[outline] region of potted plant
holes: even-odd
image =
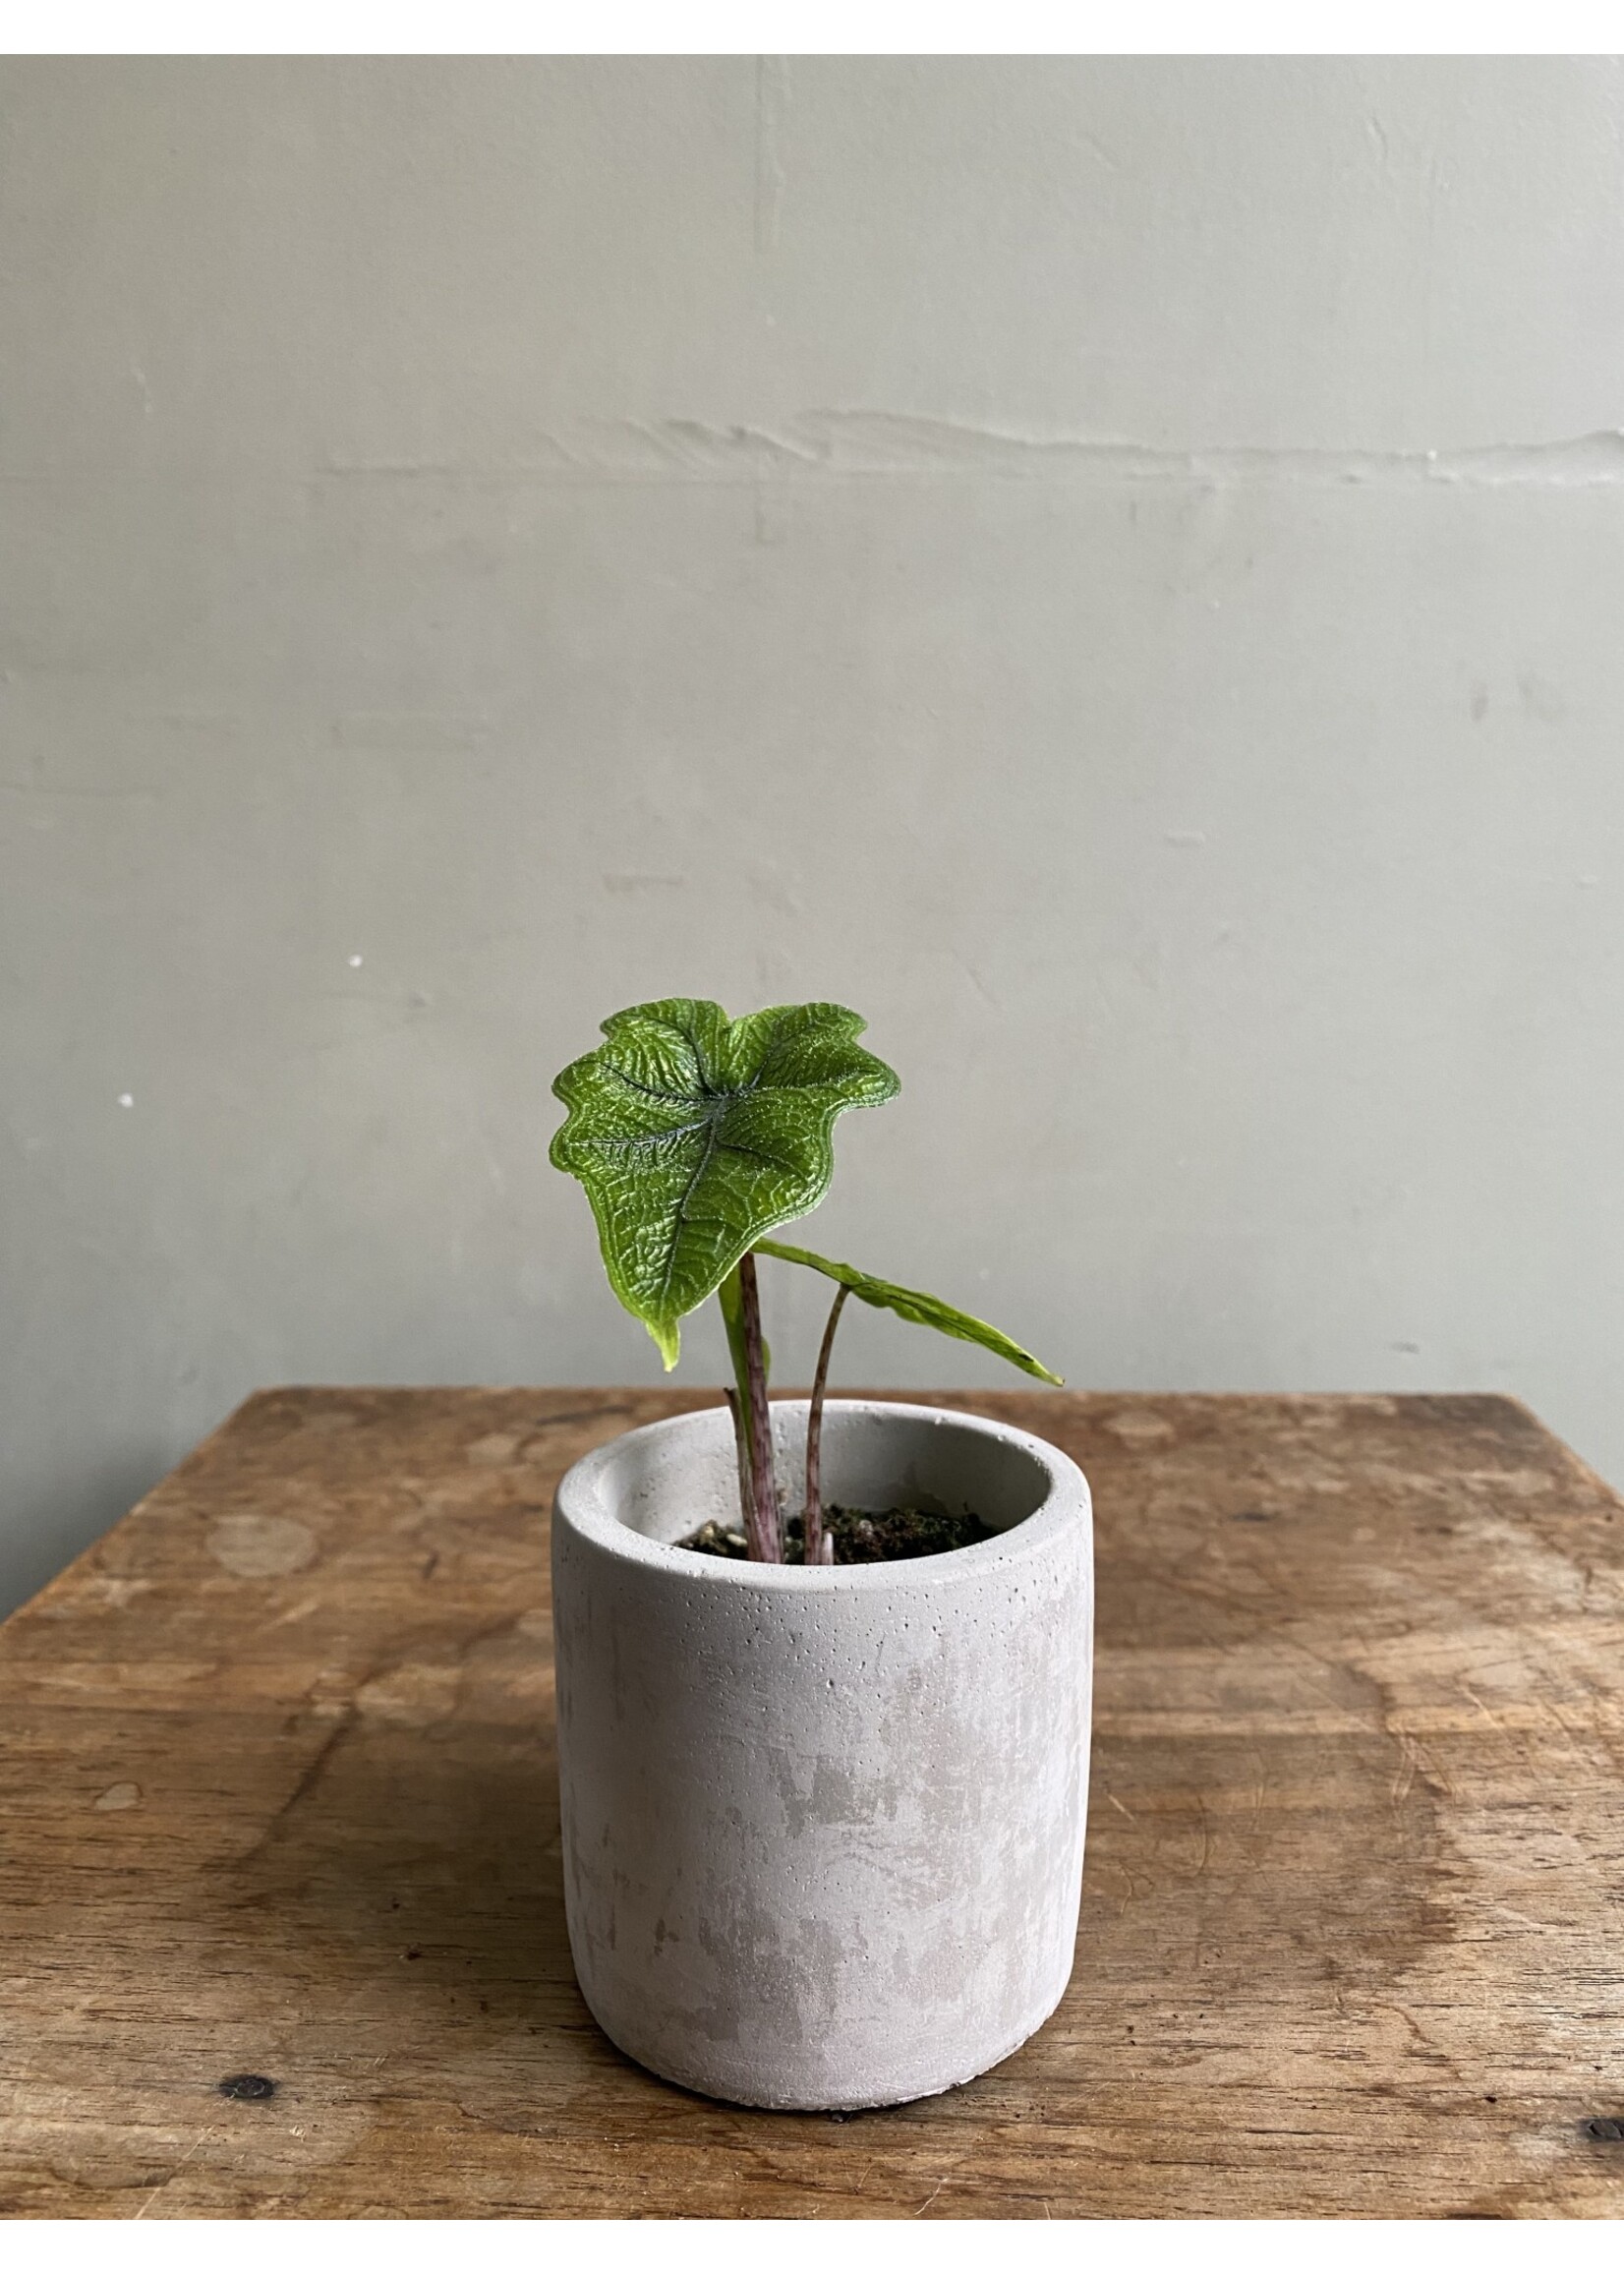
[[[733,1021],[708,1001],[673,999],[619,1012],[553,1085],[568,1110],[551,1157],[587,1189],[611,1287],[674,1366],[682,1315],[718,1296],[735,1370],[725,1404],[630,1431],[578,1461],[558,1486],[552,1558],[565,1895],[572,1953],[585,2000],[611,2040],[648,2069],[705,2094],[753,2105],[819,2110],[907,2101],[962,2082],[1011,2054],[1053,2012],[1071,1973],[1080,1890],[1088,1757],[1092,1587],[1090,1502],[1083,1475],[1057,1449],[1007,1425],[924,1406],[826,1398],[833,1340],[847,1296],[993,1350],[1033,1376],[1059,1379],[1000,1331],[934,1299],[767,1236],[818,1204],[830,1186],[837,1116],[895,1096],[898,1077],[857,1042],[864,1021],[831,1003],[772,1008]],[[756,1257],[821,1272],[837,1285],[809,1400],[770,1400]]]

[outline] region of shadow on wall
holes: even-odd
[[[98,1540],[169,1472],[174,1462],[155,1440],[149,1445],[81,1471],[70,1459],[66,1475],[33,1494],[22,1489],[9,1498],[0,1521],[0,1618],[8,1615],[44,1587],[70,1561]]]

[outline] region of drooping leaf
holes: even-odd
[[[668,1370],[677,1361],[679,1319],[709,1296],[767,1229],[810,1211],[824,1197],[833,1174],[833,1123],[842,1110],[888,1101],[900,1085],[892,1070],[856,1043],[865,1022],[848,1009],[825,1003],[770,1008],[731,1021],[714,1001],[672,999],[629,1008],[604,1021],[605,1043],[561,1072],[552,1089],[569,1110],[551,1146],[552,1164],[582,1181],[595,1213],[608,1276],[618,1298],[649,1329]]]
[[[890,1310],[907,1320],[985,1348],[1027,1373],[1059,1387],[1064,1380],[1044,1367],[1035,1357],[997,1328],[925,1293],[904,1288],[876,1277],[846,1263],[832,1260],[807,1250],[762,1238],[754,1244],[760,1254],[808,1267],[841,1284],[867,1305]]]

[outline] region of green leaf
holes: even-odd
[[[888,1101],[900,1086],[893,1071],[855,1042],[866,1022],[850,1011],[827,1002],[768,1009],[731,1021],[716,1002],[673,999],[630,1008],[604,1021],[605,1043],[560,1073],[552,1089],[570,1111],[551,1144],[551,1163],[583,1182],[597,1221],[606,1268],[616,1296],[650,1330],[668,1370],[677,1362],[680,1318],[709,1296],[768,1228],[808,1212],[824,1197],[833,1174],[833,1123],[842,1110]]]
[[[890,1310],[910,1321],[984,1347],[1027,1373],[1057,1386],[1064,1386],[1063,1378],[1050,1371],[1031,1354],[995,1327],[925,1293],[903,1288],[873,1276],[849,1264],[832,1260],[803,1249],[764,1239],[755,1242],[758,1253],[814,1269],[846,1287],[865,1304]]]

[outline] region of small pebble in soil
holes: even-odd
[[[834,1545],[837,1565],[908,1559],[952,1551],[995,1537],[995,1530],[972,1513],[951,1514],[915,1508],[865,1511],[834,1505],[825,1510],[824,1522]],[[748,1550],[743,1528],[712,1520],[677,1544],[689,1551],[745,1560]],[[786,1562],[803,1561],[803,1522],[797,1514],[785,1526]]]

